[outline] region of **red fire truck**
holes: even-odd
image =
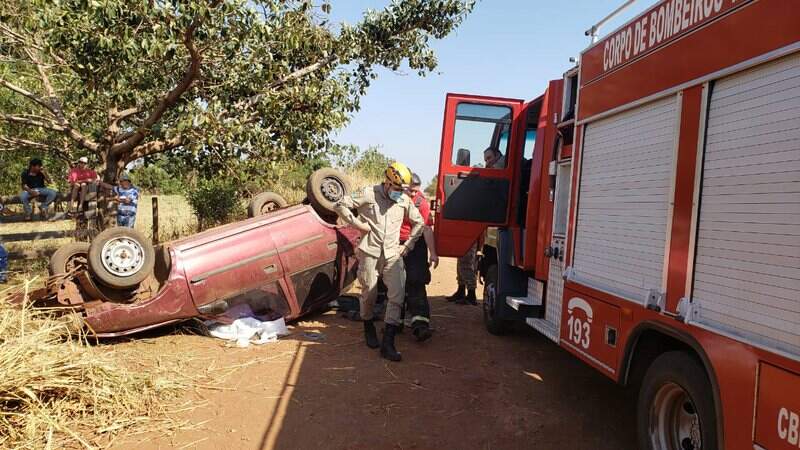
[[[437,247],[442,256],[461,256],[489,228],[496,228],[496,240],[483,248],[484,316],[489,332],[501,335],[514,320],[522,320],[619,384],[638,387],[638,436],[642,449],[800,449],[800,3],[794,0],[663,0],[581,53],[579,63],[532,101],[457,94],[447,94],[441,145],[436,212]]]

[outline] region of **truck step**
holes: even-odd
[[[520,307],[529,306],[538,306],[531,297],[522,297],[506,296],[506,302],[509,306],[515,310],[520,311]]]
[[[547,320],[538,318],[527,318],[526,323],[533,328],[551,340],[557,343],[559,342],[559,336],[558,329],[557,325]]]

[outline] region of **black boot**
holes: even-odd
[[[369,348],[374,349],[381,347],[377,336],[376,329],[372,320],[368,321],[364,321],[364,331],[366,344]]]
[[[415,322],[412,326],[414,336],[416,337],[417,341],[422,342],[428,339],[432,336],[432,333],[428,323],[421,321]]]
[[[457,304],[464,305],[477,305],[477,301],[475,293],[475,289],[469,289],[467,295],[464,297],[456,301]]]
[[[446,297],[447,302],[452,302],[456,301],[465,297],[465,286],[463,285],[459,285],[457,291],[453,294],[450,296]]]
[[[397,362],[402,360],[401,355],[396,349],[394,343],[395,335],[397,331],[397,326],[395,325],[387,324],[384,329],[383,340],[380,352],[382,357],[391,361]]]

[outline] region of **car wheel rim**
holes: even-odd
[[[117,237],[110,240],[104,244],[101,253],[102,262],[103,266],[107,271],[116,276],[123,277],[134,275],[143,267],[145,260],[144,247],[137,241],[128,237]]]
[[[69,257],[66,262],[65,265],[66,272],[70,272],[87,267],[87,261],[86,254],[77,254]]]
[[[271,212],[277,209],[278,209],[278,205],[274,202],[267,202],[262,206],[261,210],[261,214]]]
[[[652,403],[650,411],[649,430],[650,441],[654,450],[702,450],[701,426],[696,407],[686,391],[677,384],[669,382],[660,387]]]
[[[345,190],[343,185],[341,181],[335,178],[329,177],[325,177],[321,184],[321,193],[325,199],[331,202],[337,202],[342,199]]]

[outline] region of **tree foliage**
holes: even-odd
[[[126,165],[140,158],[178,150],[191,162],[215,161],[221,167],[233,158],[275,162],[289,158],[312,159],[331,144],[330,132],[345,125],[380,66],[395,70],[405,66],[423,76],[438,64],[429,41],[443,38],[455,29],[472,9],[473,0],[393,0],[383,11],[367,11],[357,24],[332,24],[329,19],[330,3],[315,4],[308,0],[5,0],[0,7],[0,148],[10,150],[29,149],[73,161],[78,154],[92,154],[106,182],[114,182]]]
[[[430,199],[434,199],[436,196],[437,187],[438,181],[437,175],[434,175],[434,176],[424,190],[425,195]]]

